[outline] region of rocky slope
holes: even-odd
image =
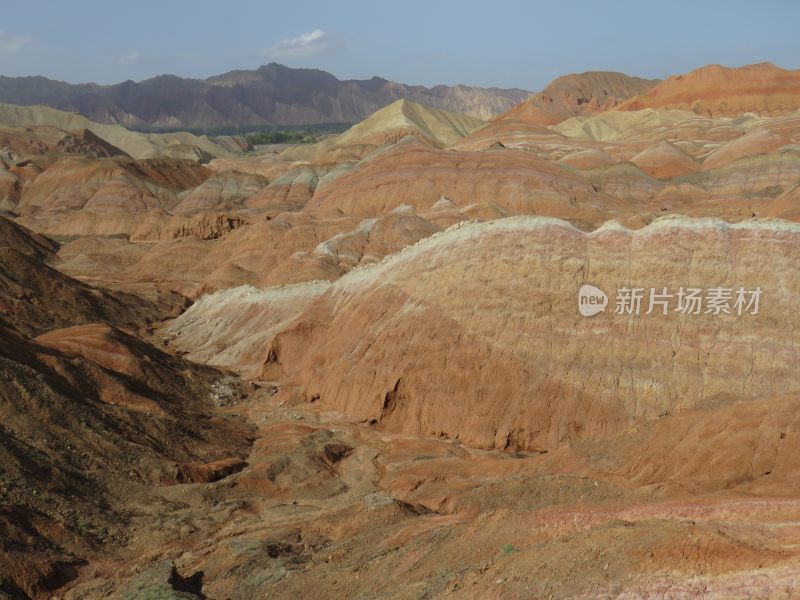
[[[131,333],[167,316],[155,306],[137,298],[94,289],[63,276],[42,261],[53,259],[52,244],[0,219],[0,306],[0,381],[0,411],[3,423],[0,438],[0,490],[4,502],[0,514],[0,595],[15,598],[44,598],[76,578],[89,556],[123,543],[128,534],[132,497],[147,501],[152,483],[176,485],[202,476],[203,465],[224,459],[240,463],[247,446],[247,426],[235,420],[215,421],[213,394],[222,374],[163,353]]]
[[[135,295],[116,292],[91,287],[64,275],[53,266],[60,262],[56,254],[58,245],[51,240],[34,234],[0,216],[0,306],[5,324],[14,327],[26,335],[33,336],[56,328],[87,323],[98,320],[135,330],[142,329],[170,315],[171,311],[184,309],[184,303],[176,296],[164,295],[157,304],[142,299]]]

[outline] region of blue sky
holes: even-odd
[[[40,75],[68,81],[110,83],[168,73],[200,78],[238,68],[251,68],[273,61],[297,67],[315,67],[330,71],[340,78],[368,78],[374,74],[405,83],[430,85],[441,83],[540,89],[559,74],[589,70],[615,70],[646,77],[661,77],[714,62],[734,66],[767,60],[785,68],[800,68],[800,1],[663,1],[656,3],[606,0],[561,2],[404,0],[273,1],[131,0],[125,2],[91,0],[20,2],[0,0],[0,75]]]

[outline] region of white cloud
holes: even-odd
[[[117,62],[120,64],[133,64],[139,62],[142,57],[141,53],[137,51],[118,58]]]
[[[22,34],[13,34],[0,29],[0,54],[14,54],[20,51],[25,46],[33,42],[33,37]]]
[[[284,59],[311,57],[340,50],[344,47],[344,43],[320,29],[314,29],[313,31],[282,40],[269,49],[265,49],[260,53],[262,57]]]

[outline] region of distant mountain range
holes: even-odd
[[[271,62],[254,70],[237,70],[203,80],[164,75],[138,82],[128,81],[113,85],[73,84],[40,77],[0,77],[0,102],[19,105],[41,104],[62,110],[76,112],[96,122],[119,124],[131,129],[148,130],[208,129],[218,131],[264,127],[359,122],[377,110],[399,99],[406,99],[432,107],[466,114],[486,120],[507,111],[533,93],[519,89],[482,88],[458,85],[428,88],[397,83],[378,77],[367,80],[340,80],[323,70],[291,68]]]

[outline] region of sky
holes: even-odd
[[[127,0],[40,0],[36,2],[0,1],[0,76],[40,75],[70,82],[115,83],[129,79],[138,80],[167,73],[200,79],[234,69],[251,69],[270,62],[324,69],[343,79],[365,79],[377,75],[399,82],[424,85],[457,84],[521,88],[536,91],[561,74],[591,70],[612,70],[650,78],[661,78],[712,63],[735,66],[768,60],[783,68],[800,68],[800,3],[795,0],[723,1],[564,1],[381,0],[275,1],[257,0]]]

